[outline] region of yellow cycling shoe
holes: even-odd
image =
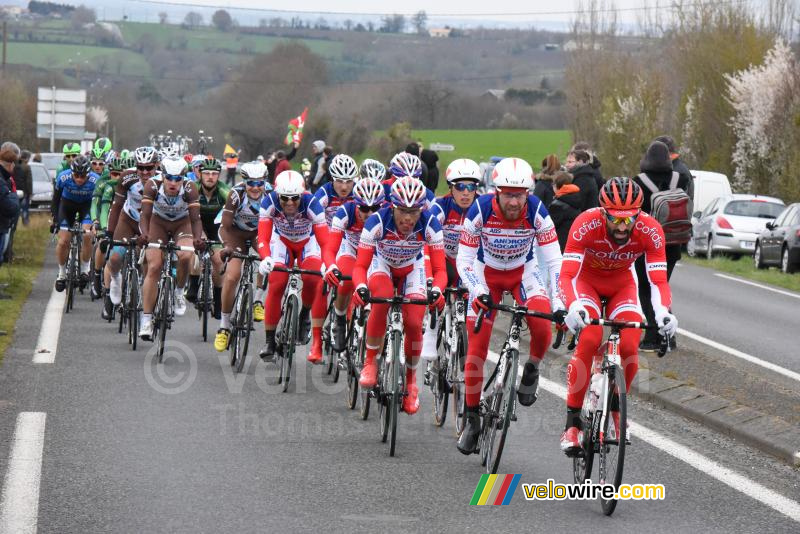
[[[227,350],[229,342],[230,332],[229,330],[224,328],[220,328],[217,333],[215,337],[214,344],[215,349],[220,352]]]
[[[258,301],[253,304],[253,320],[256,322],[260,322],[264,320],[264,305]]]

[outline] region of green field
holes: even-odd
[[[726,257],[715,257],[710,261],[698,257],[694,258],[684,255],[680,261],[703,267],[705,267],[762,283],[769,284],[778,287],[800,292],[800,274],[796,273],[792,274],[787,274],[783,273],[778,269],[773,267],[768,269],[760,270],[756,269],[753,263],[752,257],[746,256],[736,260]]]
[[[536,172],[540,169],[542,159],[552,152],[564,159],[571,144],[570,132],[562,130],[412,130],[412,136],[422,141],[427,148],[432,143],[451,144],[456,149],[452,152],[444,151],[437,152],[440,158],[439,167],[442,172],[453,159],[468,158],[478,161],[488,161],[491,156],[509,157],[513,156],[523,158],[531,164]]]
[[[78,63],[82,71],[97,71],[104,67],[106,73],[136,74],[149,75],[150,67],[143,56],[132,51],[123,49],[70,44],[66,45],[62,44],[15,42],[8,42],[8,62],[46,68],[69,68]]]

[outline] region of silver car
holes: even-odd
[[[29,165],[31,169],[32,177],[32,193],[30,209],[36,209],[49,210],[52,202],[53,194],[53,181],[49,172],[42,163],[31,162]]]
[[[716,254],[724,253],[736,258],[745,255],[753,255],[756,242],[767,221],[773,220],[784,208],[784,202],[778,198],[748,194],[734,194],[718,197],[707,205],[703,211],[694,214],[693,235],[687,246],[687,251],[691,257],[704,252],[709,260]]]

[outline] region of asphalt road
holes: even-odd
[[[148,343],[134,353],[113,327],[99,320],[99,306],[82,297],[62,322],[58,351],[53,364],[33,364],[31,360],[51,286],[52,269],[44,269],[20,320],[20,330],[4,361],[0,381],[0,472],[7,473],[15,421],[20,411],[47,413],[36,520],[40,532],[227,532],[302,531],[324,529],[331,532],[392,531],[538,530],[569,531],[591,529],[651,532],[797,532],[800,515],[792,519],[746,494],[637,438],[626,457],[626,481],[665,484],[665,501],[621,502],[612,518],[603,518],[598,502],[527,502],[520,487],[507,507],[468,507],[482,470],[477,456],[465,457],[456,451],[451,420],[441,429],[432,426],[430,394],[423,387],[422,408],[414,417],[400,416],[397,457],[391,458],[380,440],[374,411],[366,422],[345,407],[342,383],[333,386],[320,368],[299,360],[290,392],[283,395],[271,381],[275,368],[252,360],[246,375],[235,377],[210,344],[201,343],[199,326],[191,313],[180,319],[169,333],[174,355],[158,367],[147,356]],[[791,500],[800,496],[797,472],[697,425],[643,402],[632,402],[632,419]],[[520,410],[520,420],[513,425],[500,471],[522,474],[522,483],[571,482],[571,462],[557,449],[564,418],[564,400],[544,391],[534,407]],[[686,328],[692,328],[693,313],[681,307]],[[557,371],[545,369],[543,375],[564,384]],[[682,290],[688,268],[676,273]]]

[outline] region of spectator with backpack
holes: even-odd
[[[661,224],[665,235],[665,249],[667,265],[667,278],[669,281],[675,265],[681,259],[681,246],[689,241],[691,234],[692,201],[688,194],[689,179],[674,171],[669,148],[663,142],[655,141],[650,144],[640,164],[641,173],[633,179],[641,187],[643,194],[642,211],[647,212]],[[639,299],[647,322],[653,324],[655,316],[650,299],[650,291],[644,258],[640,257],[635,263],[639,284]],[[658,349],[660,342],[659,334],[654,330],[647,330],[640,345],[640,351],[653,352]],[[673,335],[671,342],[675,348]]]
[[[573,184],[579,188],[582,201],[581,206],[581,212],[594,208],[599,206],[599,190],[597,185],[595,169],[591,166],[592,154],[586,150],[576,149],[569,152],[565,163],[566,169],[573,177]]]
[[[688,187],[687,192],[690,198],[694,201],[694,178],[691,174],[689,169],[685,162],[681,159],[677,149],[677,145],[672,137],[667,135],[663,135],[655,138],[655,141],[659,141],[665,144],[668,148],[670,153],[670,157],[672,161],[673,171],[678,172],[681,177],[685,177],[688,181],[689,186]]]

